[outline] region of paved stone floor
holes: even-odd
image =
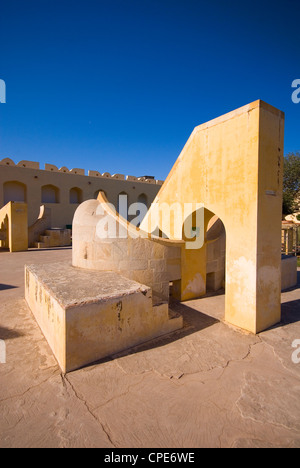
[[[10,254],[0,252],[0,339],[5,340],[7,351],[6,364],[0,364],[0,447],[26,447],[185,448],[209,447],[300,447],[300,365],[292,362],[293,341],[300,338],[300,286],[282,294],[282,324],[256,336],[243,332],[223,322],[224,294],[174,306],[184,314],[185,329],[107,360],[63,376],[44,338],[24,301],[24,264],[69,261],[71,257],[70,248]]]

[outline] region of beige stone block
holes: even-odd
[[[50,164],[45,164],[45,169],[46,171],[55,172],[59,172],[59,170],[57,166]]]
[[[164,251],[164,258],[168,259],[175,258],[181,258],[181,247],[166,247]]]
[[[119,271],[125,270],[123,271],[129,270],[133,271],[134,270],[147,270],[148,268],[148,261],[146,260],[134,260],[129,259],[129,260],[119,262]]]
[[[152,243],[148,239],[144,239],[140,238],[136,239],[129,238],[128,241],[128,245],[129,249],[128,252],[128,256],[133,259],[150,259],[152,256]]]
[[[81,268],[85,268],[90,270],[109,271],[118,271],[118,263],[114,262],[113,260],[93,259],[89,259],[87,258]]]
[[[137,177],[128,175],[127,177],[126,175],[126,180],[129,181],[138,181],[138,178]]]
[[[16,166],[16,165],[13,160],[12,160],[9,158],[5,158],[1,160],[0,161],[0,165],[11,166]]]
[[[125,180],[125,176],[122,174],[113,174],[111,177],[114,179],[121,180]]]
[[[125,240],[119,240],[115,242],[112,243],[111,246],[113,260],[118,262],[124,260],[122,261],[126,261],[129,257],[130,258],[128,254],[129,250],[128,241],[127,239]]]
[[[182,322],[170,320],[167,311],[167,307],[152,307],[152,289],[125,278],[113,272],[99,272],[76,269],[70,265],[63,263],[27,266],[25,273],[25,298],[31,310],[50,346],[63,372],[69,372],[96,361],[158,337],[182,327]]]
[[[122,275],[123,275],[131,279],[147,286],[152,287],[152,286],[154,282],[154,276],[153,271],[148,269],[149,270],[142,270],[136,271],[138,270],[130,271],[122,271]]]
[[[154,241],[150,241],[151,243],[151,258],[154,259],[162,259],[167,258],[165,255],[166,247],[158,242]]]
[[[72,168],[74,169],[70,170],[71,175],[72,174],[84,176],[85,174],[85,170],[80,168]]]
[[[162,259],[157,259],[153,260],[150,260],[149,263],[149,267],[154,270],[154,273],[159,272],[165,272],[167,269],[167,265],[166,260]]]
[[[114,261],[113,252],[112,254],[113,249],[113,245],[111,244],[102,244],[94,242],[94,260],[98,261],[102,260],[109,261]]]
[[[170,289],[169,282],[160,282],[158,283],[154,283],[153,286],[153,297],[154,303],[156,303],[160,301],[169,301],[169,291]]]
[[[153,274],[155,282],[159,283],[162,282],[169,282],[170,280],[170,275],[168,271],[158,272],[160,271],[154,271]]]
[[[181,259],[179,258],[168,258],[170,259],[166,259],[166,265],[169,266],[180,266],[181,264]]]
[[[21,167],[31,169],[38,170],[40,169],[40,165],[39,162],[36,162],[23,160],[16,165],[19,167]]]
[[[92,170],[89,170],[88,172],[88,176],[91,177],[100,177],[101,179],[102,175],[100,172]]]
[[[297,257],[293,256],[294,257],[283,257],[281,263],[281,289],[284,290],[293,287],[297,284]]]
[[[43,245],[44,249],[45,247],[49,248],[50,246],[50,236],[41,236],[40,240],[42,245]]]
[[[69,169],[65,166],[61,167],[61,169],[60,167],[59,172],[64,173],[70,174],[68,173],[70,173]]]

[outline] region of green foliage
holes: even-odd
[[[283,189],[283,214],[286,215],[294,213],[299,208],[300,186],[300,152],[286,154],[284,161],[284,166]]]

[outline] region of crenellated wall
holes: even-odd
[[[153,178],[128,176],[121,174],[102,173],[92,170],[86,175],[84,169],[76,168],[70,170],[64,166],[60,168],[51,164],[45,164],[45,168],[41,170],[39,162],[23,160],[16,164],[11,158],[0,159],[0,209],[10,201],[23,202],[28,203],[28,218],[29,226],[35,223],[39,215],[41,204],[51,209],[52,227],[66,228],[66,225],[71,225],[75,211],[80,203],[90,199],[96,199],[99,191],[104,191],[108,199],[117,209],[119,194],[126,194],[128,198],[128,205],[137,202],[141,198],[146,201],[149,208],[164,182]]]
[[[162,185],[164,181],[160,180],[156,180],[153,178],[145,177],[137,177],[128,175],[126,176],[122,174],[111,174],[107,172],[103,173],[97,172],[99,171],[89,170],[87,175],[90,177],[105,178],[121,180],[141,182],[152,184]],[[40,170],[40,163],[38,162],[23,160],[16,164],[11,158],[5,158],[0,161],[0,166],[4,166],[21,167],[23,168]],[[54,165],[46,163],[45,166],[45,171],[66,173],[70,174],[86,176],[85,171],[86,170],[78,168],[74,168],[70,170],[64,166],[60,168]]]

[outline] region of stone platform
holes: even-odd
[[[71,237],[72,239],[71,230],[69,229],[65,229],[53,228],[45,231],[45,234],[40,236],[39,242],[35,242],[34,245],[35,247],[40,249],[45,248],[62,247],[66,246],[70,246],[72,243]]]
[[[91,365],[64,376],[24,299],[24,265],[71,262],[72,250],[67,248],[10,253],[0,252],[0,338],[6,343],[6,364],[0,364],[0,448],[105,448],[110,450],[158,447],[162,449],[251,447],[276,448],[300,448],[300,401],[299,397],[300,365],[293,362],[292,355],[297,350],[291,346],[295,339],[300,339],[300,269],[298,269],[298,285],[282,294],[282,323],[256,336],[227,325],[224,321],[225,293],[209,296],[172,307],[183,315],[185,325],[183,329],[114,356],[99,365]]]
[[[151,288],[126,278],[114,272],[102,272],[88,271],[76,268],[68,263],[53,263],[44,265],[25,265],[25,298],[52,350],[63,372],[66,373],[106,357],[176,330],[183,327],[183,318],[177,314],[171,317],[168,303],[164,303],[153,305]]]

